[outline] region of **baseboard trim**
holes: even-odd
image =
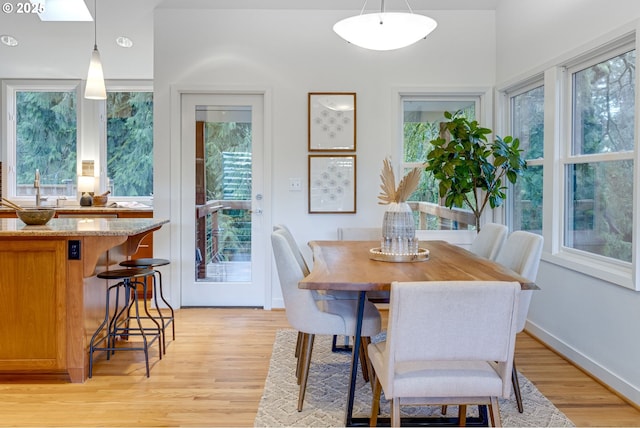
[[[591,359],[576,349],[561,340],[557,337],[537,325],[527,321],[525,331],[535,338],[543,343],[555,352],[570,362],[630,405],[640,410],[640,389],[626,381]]]

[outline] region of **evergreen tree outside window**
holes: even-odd
[[[35,91],[17,90],[15,94],[16,115],[15,120],[15,159],[16,181],[14,195],[18,197],[30,197],[35,194],[34,183],[36,168],[40,174],[41,196],[58,197],[62,196],[75,197],[76,192],[77,144],[77,124],[76,91]]]
[[[107,165],[108,189],[112,191],[112,196],[137,197],[150,197],[153,193],[153,93],[133,91],[121,92],[110,91],[107,95]]]

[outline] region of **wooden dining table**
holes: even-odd
[[[362,322],[367,291],[389,291],[392,282],[431,281],[518,281],[524,290],[534,290],[539,288],[535,284],[511,270],[493,261],[476,255],[460,247],[444,241],[421,241],[419,245],[420,249],[429,251],[427,260],[408,262],[394,262],[373,260],[371,250],[380,246],[380,241],[312,241],[308,243],[312,250],[314,263],[311,273],[298,283],[300,288],[319,290],[346,290],[359,292],[357,319],[354,344],[360,343]],[[345,416],[345,426],[368,426],[369,418],[353,418],[353,413],[359,354],[359,346],[353,346],[350,378]],[[468,424],[473,424],[473,419],[468,419]]]

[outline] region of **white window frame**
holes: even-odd
[[[638,124],[640,104],[639,99],[640,86],[638,73],[636,72],[635,131],[633,151],[598,154],[572,154],[572,130],[573,74],[600,62],[605,61],[630,50],[636,49],[636,71],[638,65],[638,59],[636,37],[634,33],[611,43],[605,44],[560,66],[561,75],[558,89],[561,100],[561,123],[559,131],[560,139],[557,167],[555,172],[558,183],[563,183],[555,199],[558,226],[554,238],[557,250],[554,255],[563,265],[598,278],[635,290],[640,292],[640,279],[638,273],[639,258],[638,225],[639,212],[638,197],[639,193],[638,178],[639,153],[638,146]],[[566,226],[566,194],[567,178],[565,173],[567,166],[579,163],[610,161],[632,160],[634,164],[634,174],[633,205],[634,225],[632,242],[633,254],[631,262],[626,262],[564,246],[564,233]]]
[[[404,109],[404,100],[445,101],[470,101],[475,102],[476,108],[476,119],[480,125],[491,128],[493,117],[493,92],[491,88],[481,87],[459,88],[461,87],[443,87],[441,88],[395,88],[393,91],[393,106],[395,106],[395,116],[397,121],[395,126],[397,143],[396,150],[397,161],[391,162],[398,171],[403,171],[407,168],[419,167],[423,163],[415,162],[404,162],[404,138],[403,131],[404,119],[403,115]],[[494,210],[486,210],[483,214],[482,224],[486,221],[496,221],[495,218],[487,219],[490,216],[501,215],[502,207]],[[493,138],[491,135],[487,138]]]
[[[107,154],[106,139],[106,101],[97,101],[83,99],[84,81],[80,80],[41,79],[37,80],[28,80],[8,79],[2,81],[2,102],[0,108],[2,112],[1,129],[3,130],[0,141],[2,145],[1,158],[3,164],[2,195],[20,202],[29,203],[30,199],[16,196],[16,94],[20,91],[76,91],[77,103],[77,125],[76,146],[77,162],[76,171],[78,176],[82,173],[82,160],[94,160],[96,183],[96,192],[106,192],[106,158]],[[149,80],[126,80],[110,81],[105,82],[108,91],[153,92],[153,82]],[[154,196],[138,197],[111,197],[111,201],[137,201],[152,204]]]
[[[2,151],[3,167],[2,194],[19,202],[32,203],[32,198],[16,197],[16,148],[17,144],[16,137],[16,101],[17,93],[21,91],[39,92],[64,91],[76,91],[77,103],[77,127],[76,132],[77,174],[81,171],[82,147],[81,143],[82,115],[82,97],[80,81],[76,80],[2,80],[2,128]]]
[[[503,125],[501,132],[507,135],[513,135],[512,98],[540,87],[545,87],[544,75],[537,75],[532,78],[503,90],[498,97],[502,111]],[[513,226],[514,194],[514,186],[509,183],[508,190],[507,204],[505,204],[505,217],[506,223],[510,230],[515,230]],[[534,159],[526,158],[527,166],[542,166],[543,174],[546,174],[544,166],[544,151],[543,157]],[[544,230],[544,213],[545,197],[543,188],[543,232]],[[545,94],[545,107],[546,105],[546,92]]]
[[[640,217],[640,175],[638,169],[640,162],[639,133],[640,125],[640,75],[636,72],[635,133],[633,152],[612,156],[632,159],[634,163],[633,216],[633,254],[631,263],[624,262],[563,246],[565,210],[566,165],[571,153],[571,69],[579,64],[592,63],[615,56],[615,52],[622,52],[640,46],[640,35],[635,26],[628,26],[590,42],[581,48],[553,60],[527,75],[518,77],[497,87],[499,125],[495,132],[507,131],[509,103],[508,93],[532,83],[539,75],[543,74],[545,114],[544,145],[543,224],[544,249],[542,259],[547,262],[620,286],[640,292],[640,237],[639,233]],[[586,155],[585,161],[603,159],[596,155]],[[640,55],[636,54],[636,70],[640,59]]]
[[[99,138],[99,148],[100,158],[105,161],[100,163],[99,170],[100,177],[99,192],[105,192],[107,189],[107,145],[106,100],[99,101],[99,122],[98,126]],[[107,92],[149,92],[153,93],[153,81],[128,81],[106,81],[105,83]],[[127,196],[110,196],[110,200],[115,201],[135,201],[152,204],[153,200],[153,196],[137,196],[133,197]]]

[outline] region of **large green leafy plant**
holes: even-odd
[[[480,218],[488,203],[492,209],[501,206],[506,198],[506,188],[507,180],[514,184],[526,166],[526,161],[522,159],[519,140],[509,136],[502,138],[497,136],[492,143],[486,137],[493,132],[489,129],[479,126],[476,120],[470,121],[459,112],[453,113],[445,112],[446,122],[441,123],[440,137],[431,141],[433,149],[427,156],[426,171],[430,171],[439,182],[439,194],[447,208],[468,206],[475,216],[476,230],[480,230]]]

